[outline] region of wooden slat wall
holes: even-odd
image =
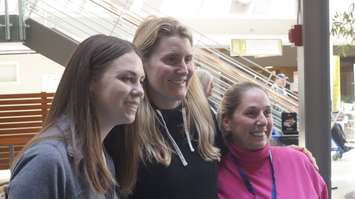
[[[0,95],[0,169],[8,169],[11,161],[14,157],[32,137],[39,132],[46,117],[55,93],[47,93],[43,92],[41,93],[17,94],[6,94]],[[9,152],[13,149],[13,155]]]

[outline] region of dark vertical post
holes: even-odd
[[[316,159],[321,173],[328,186],[328,190],[331,191],[331,178],[330,139],[331,108],[330,87],[330,69],[329,12],[329,0],[302,0],[303,30],[304,52],[303,51],[304,60],[304,64],[299,67],[300,74],[301,88],[300,101],[301,115],[304,126],[305,146],[312,152]]]

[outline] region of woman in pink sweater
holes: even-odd
[[[324,181],[316,169],[304,153],[292,149],[288,147],[275,147],[269,145],[269,138],[271,133],[272,125],[271,104],[266,92],[256,84],[247,82],[235,85],[226,92],[221,104],[220,111],[218,116],[219,124],[223,132],[228,149],[220,165],[218,173],[218,195],[219,199],[292,199],[328,199],[328,194],[327,187]]]

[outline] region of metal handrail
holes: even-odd
[[[10,26],[11,26],[10,22],[10,18],[8,10],[8,1],[6,0],[4,1],[5,7],[5,40],[9,41],[10,40],[11,40]]]
[[[228,56],[214,49],[206,47],[207,46],[201,46],[207,49],[211,50],[215,52],[220,56],[228,60],[228,59],[232,61],[236,66],[241,67],[244,69],[247,68],[246,70],[248,70],[263,81],[267,83],[265,84],[271,86],[273,82],[271,82],[272,78],[269,77],[277,78],[276,77],[271,71],[252,61],[242,56],[240,56],[240,58],[249,63],[260,70],[261,70],[268,74],[266,76],[262,76],[255,71],[250,68],[250,65],[249,67]],[[144,3],[141,10],[139,11],[148,11],[146,15],[150,15],[153,11],[155,15],[156,14],[167,15],[166,13],[162,13],[162,12],[152,7],[144,2]],[[205,41],[207,40],[213,43],[218,44],[218,43],[207,37],[203,34],[195,30],[191,27],[189,28],[192,29],[194,33],[196,33],[200,35],[200,40],[199,38],[200,41],[202,37]],[[292,99],[293,100],[297,102],[298,98],[296,94],[292,93],[294,92],[289,89],[286,89],[286,90],[288,94]],[[103,4],[109,7],[119,7],[119,6],[103,0],[101,0],[101,5]],[[288,81],[286,81],[286,84],[288,85],[292,84]],[[142,13],[140,18],[144,18],[145,17]],[[223,48],[227,51],[229,51],[229,49]],[[97,0],[90,0],[93,1],[97,2]]]
[[[35,17],[43,21],[48,25],[63,32],[69,32],[71,37],[80,41],[93,34],[104,33],[110,35],[118,36],[122,38],[123,34],[127,37],[132,37],[138,25],[144,18],[143,14],[130,12],[127,5],[120,6],[109,4],[105,1],[91,0],[79,5],[78,1],[73,1],[67,0],[65,5],[62,7],[51,5],[48,0],[28,0],[26,5],[29,17]],[[214,99],[216,102],[220,101],[226,89],[233,84],[242,81],[252,81],[266,88],[270,96],[272,102],[281,110],[285,110],[291,112],[297,112],[297,98],[289,93],[290,97],[281,96],[271,89],[273,74],[259,65],[256,67],[270,73],[266,78],[265,75],[257,73],[254,69],[227,55],[209,47],[203,44],[202,40],[211,40],[202,34],[195,31],[194,32],[199,34],[199,47],[203,47],[203,49],[196,49],[195,58],[196,63],[203,67],[212,71],[215,76],[217,88],[214,91]],[[89,6],[93,6],[103,13],[104,16],[97,17],[97,13],[85,8]],[[42,13],[46,11],[41,10],[40,5],[44,5],[54,13]],[[79,11],[74,9],[75,6],[81,6]],[[249,60],[246,62],[256,65],[258,65]],[[86,21],[80,20],[85,17]],[[223,80],[219,78],[222,74]]]

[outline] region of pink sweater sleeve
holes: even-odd
[[[272,160],[274,168],[277,194],[277,198],[298,199],[328,199],[328,192],[326,184],[316,168],[312,164],[305,154],[287,147],[271,147],[272,153]],[[223,159],[219,167],[218,180],[218,199],[250,199],[251,196],[244,184],[236,167],[230,159],[230,154],[227,154]],[[243,168],[246,172],[250,181],[253,183],[253,187],[259,198],[269,198],[271,191],[271,175],[269,163],[270,162],[266,161],[265,162],[257,165],[248,164],[248,168]]]
[[[281,192],[290,188],[282,185],[289,184],[288,180],[295,181],[298,186],[298,192],[304,193],[308,193],[312,192],[317,195],[317,198],[322,199],[328,199],[328,191],[327,186],[323,179],[319,173],[319,172],[313,165],[306,155],[296,150],[286,147],[274,147],[273,150],[276,154],[275,155],[275,163],[279,169],[278,173],[281,177],[281,179],[287,179],[281,181],[285,182],[280,185],[284,190],[280,190]],[[292,174],[292,179],[290,174],[290,170]]]

